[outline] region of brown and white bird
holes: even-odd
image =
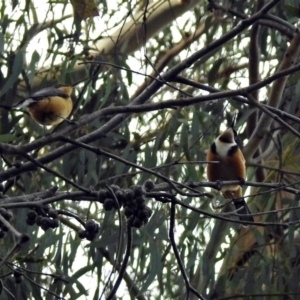
[[[36,92],[29,97],[21,101],[12,107],[13,109],[27,107],[30,115],[36,122],[40,124],[45,126],[58,124],[67,119],[71,113],[73,107],[73,103],[71,98],[71,94],[73,89],[73,85],[65,85],[60,84],[50,87],[44,88]]]
[[[233,120],[232,126],[227,129],[220,135],[219,135],[211,146],[207,154],[207,161],[217,161],[220,163],[209,163],[207,167],[207,176],[209,181],[213,182],[217,181],[244,180],[246,179],[246,171],[245,160],[243,155],[236,142],[237,134],[233,127],[234,122]],[[254,220],[248,207],[243,197],[241,185],[225,185],[227,186],[222,186],[221,191],[223,195],[226,199],[232,199],[240,219],[243,221],[254,222]]]

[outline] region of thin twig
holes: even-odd
[[[114,297],[120,285],[124,275],[130,257],[132,245],[132,228],[131,223],[132,222],[128,221],[127,226],[127,245],[125,255],[122,264],[120,268],[118,277],[112,289],[106,299],[108,300],[112,300]]]
[[[24,234],[20,234],[20,235],[17,242],[15,244],[6,254],[5,257],[1,260],[0,265],[0,270],[2,267],[7,261],[10,257],[20,251],[21,247],[30,240],[30,237],[28,235]]]
[[[121,261],[121,254],[122,256],[121,250],[123,242],[122,235],[122,230],[123,224],[120,211],[120,206],[117,198],[112,188],[107,185],[106,186],[106,187],[109,191],[115,202],[117,203],[118,209],[117,209],[119,221],[119,233],[117,249],[116,253],[116,257],[115,261],[112,266],[112,269],[109,275],[105,285],[101,294],[99,298],[99,300],[101,300],[104,295],[105,291],[108,286],[110,281],[113,274],[117,268],[118,263]]]
[[[164,181],[168,183],[172,188],[180,194],[186,196],[194,197],[207,196],[209,197],[211,195],[208,193],[200,193],[196,190],[197,193],[193,194],[185,193],[180,190],[177,186],[191,190],[194,190],[190,187],[186,186],[183,184],[178,182],[174,182],[167,177],[159,173],[155,172],[150,169],[140,166],[134,163],[121,158],[118,156],[105,151],[99,148],[94,147],[71,139],[66,137],[61,137],[61,140],[63,140],[69,143],[80,146],[81,147],[93,152],[99,155],[104,155],[113,159],[117,161],[121,162],[125,164],[141,170],[156,176],[160,178]]]
[[[222,214],[218,214],[202,210],[203,209],[196,208],[190,205],[183,202],[176,198],[174,198],[174,195],[166,193],[160,193],[157,195],[151,193],[156,200],[161,202],[164,203],[169,203],[173,201],[177,204],[181,206],[208,217],[218,219],[229,222],[245,225],[256,225],[266,227],[264,226],[274,225],[282,227],[286,227],[291,226],[298,224],[300,224],[300,220],[282,223],[268,222],[252,222],[242,221],[238,219],[233,219],[227,218],[222,216]]]
[[[206,299],[192,287],[190,283],[187,275],[182,261],[176,244],[174,235],[175,223],[176,215],[175,217],[176,207],[176,203],[175,203],[172,198],[171,202],[170,217],[170,226],[169,233],[170,243],[171,243],[174,254],[184,280],[186,288],[186,300],[188,300],[190,292],[191,292],[196,295],[199,299],[204,300]]]

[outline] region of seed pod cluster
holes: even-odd
[[[145,204],[146,198],[146,192],[144,187],[140,185],[134,185],[127,189],[122,189],[116,185],[111,185],[110,187],[113,191],[117,199],[118,203],[115,200],[112,194],[108,189],[104,189],[100,190],[98,194],[98,198],[99,202],[103,203],[103,206],[106,211],[123,207],[124,209],[124,213],[126,217],[133,227],[139,228],[143,225],[147,224],[152,214],[152,210]],[[150,181],[147,185],[147,190],[151,190],[155,185]]]
[[[93,241],[99,232],[100,226],[98,223],[91,219],[90,219],[86,221],[85,228],[84,230],[82,229],[78,231],[78,235],[80,239],[86,239],[90,241]]]
[[[35,224],[39,226],[45,231],[46,231],[51,228],[54,229],[58,227],[60,223],[58,218],[58,214],[57,210],[54,209],[49,206],[45,206],[41,207],[37,207],[32,209],[28,211],[26,219],[26,223],[31,226],[35,225]]]
[[[131,192],[132,190],[131,196],[127,198],[126,202],[124,204],[124,213],[129,222],[131,223],[132,227],[139,228],[144,225],[147,224],[152,214],[152,210],[145,204],[146,200],[145,194],[146,194],[144,187],[143,187],[139,185],[135,185],[130,187]]]
[[[124,199],[124,193],[122,189],[119,186],[115,185],[111,185],[110,187],[113,191],[118,201],[118,204],[115,200],[113,196],[109,190],[107,189],[101,189],[98,193],[98,201],[101,203],[103,203],[103,206],[106,211],[109,211],[113,209],[118,209],[118,207],[122,207]]]
[[[16,284],[20,284],[23,280],[23,271],[22,269],[17,267],[18,268],[15,268],[13,273],[15,281]]]

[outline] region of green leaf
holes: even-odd
[[[153,282],[156,276],[157,276],[161,269],[162,265],[161,258],[161,254],[158,249],[156,241],[152,239],[148,242],[150,242],[150,259],[149,270],[148,275],[146,280],[142,286],[140,292],[143,293],[148,290],[148,288]]]
[[[40,58],[40,57],[39,53],[35,50],[32,55],[30,63],[28,67],[27,78],[28,76],[28,81],[31,83],[33,79],[36,74],[36,67],[38,62]]]
[[[293,3],[292,3],[294,1],[290,1],[291,3],[289,4],[285,4],[284,7],[285,11],[290,18],[293,17],[295,18],[295,20],[300,18],[299,7],[299,3],[300,2],[296,1]]]
[[[10,76],[5,83],[1,91],[0,92],[0,96],[4,95],[17,81],[20,74],[23,68],[23,53],[20,51],[18,51],[15,56],[14,59],[12,70],[12,72]]]
[[[2,143],[6,143],[10,142],[15,141],[16,137],[10,134],[3,134],[1,135],[0,136],[0,142]]]
[[[208,82],[210,85],[214,82],[216,78],[216,74],[217,74],[220,68],[223,64],[225,62],[225,58],[221,58],[217,59],[213,64],[212,67],[208,73],[207,76]]]
[[[3,53],[4,49],[4,45],[5,41],[4,40],[4,36],[3,32],[0,32],[0,53]]]

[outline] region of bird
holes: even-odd
[[[31,117],[38,123],[45,126],[56,125],[67,119],[71,113],[73,107],[73,103],[71,98],[71,94],[73,89],[73,85],[56,84],[55,86],[49,87],[44,88],[34,93],[27,98],[24,99],[12,107],[14,109],[26,107],[28,108],[28,111]]]
[[[211,182],[237,180],[244,181],[246,178],[246,171],[245,160],[242,152],[236,142],[237,137],[237,133],[234,128],[235,118],[230,127],[217,137],[207,153],[207,162],[216,161],[219,163],[208,163],[207,168],[207,179]],[[225,198],[232,200],[241,221],[254,222],[254,220],[242,194],[242,187],[238,184],[230,185],[222,186],[221,191]]]

